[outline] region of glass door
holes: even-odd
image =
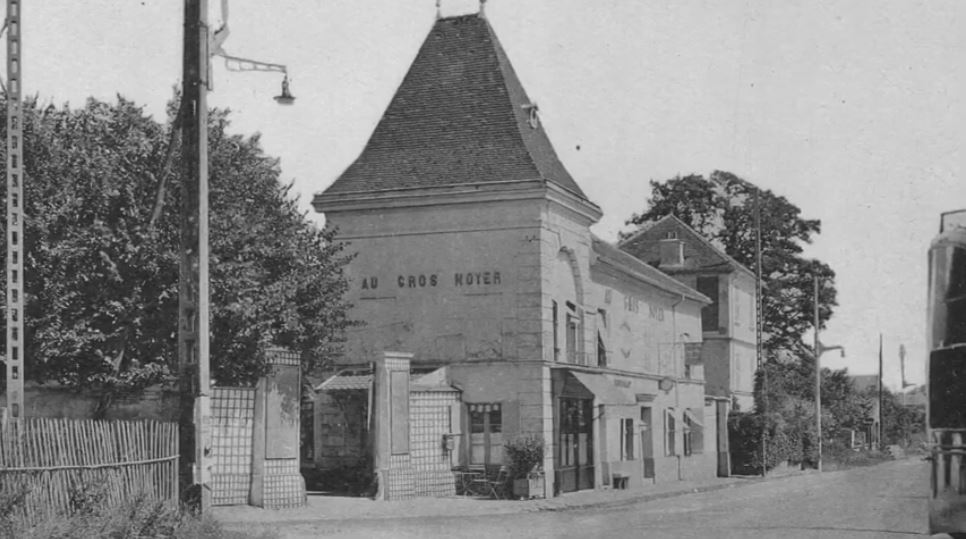
[[[560,398],[558,408],[560,423],[557,448],[556,484],[560,493],[593,488],[594,484],[593,444],[592,427],[592,399],[580,399]]]

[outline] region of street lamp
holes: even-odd
[[[822,434],[821,411],[821,370],[820,359],[822,354],[827,351],[834,350],[840,350],[841,357],[845,357],[845,351],[843,346],[839,345],[834,345],[828,346],[821,343],[819,336],[820,321],[819,318],[819,279],[817,275],[813,275],[814,295],[814,345],[815,367],[816,371],[815,378],[816,425],[817,429],[817,468],[820,473],[822,470]]]

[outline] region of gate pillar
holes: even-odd
[[[415,493],[415,484],[410,456],[410,428],[409,424],[410,380],[410,366],[412,354],[396,352],[384,352],[383,356],[375,361],[373,376],[373,414],[374,456],[373,463],[378,483],[377,499],[386,500],[412,498]]]

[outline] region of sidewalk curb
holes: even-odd
[[[732,477],[733,481],[717,484],[697,486],[691,488],[648,493],[646,492],[617,499],[582,503],[576,500],[572,503],[553,502],[558,498],[529,501],[533,505],[510,510],[474,513],[472,517],[490,517],[494,516],[531,513],[576,511],[619,508],[637,504],[694,494],[738,488],[773,481],[809,475],[808,471],[765,477],[756,476]],[[342,518],[296,518],[273,522],[231,522],[221,522],[231,529],[247,526],[263,527],[281,523],[290,524],[309,524],[323,522],[381,519],[413,519],[426,518],[428,515],[412,515],[408,516],[392,515],[367,515]]]
[[[542,507],[536,507],[533,512],[559,512],[573,510],[604,509],[615,508],[642,503],[692,494],[710,492],[741,487],[762,482],[768,480],[759,478],[745,481],[736,481],[723,484],[702,486],[686,490],[678,490],[656,493],[647,493],[618,500],[612,500],[601,502],[594,502],[583,504],[566,505],[557,507],[550,506]]]
[[[653,493],[645,493],[620,499],[585,503],[576,502],[571,504],[561,505],[552,505],[555,498],[532,501],[533,505],[515,510],[474,513],[472,517],[489,517],[505,515],[550,512],[558,512],[616,508],[647,502],[693,494],[736,488],[759,483],[768,479],[755,478],[747,480],[740,480],[722,484],[701,486],[692,488]],[[310,519],[302,518],[292,519],[281,521],[288,525],[309,524],[326,521],[328,522],[379,519],[413,519],[426,518],[426,515],[401,516],[395,515],[370,515],[363,517],[335,518],[318,518]],[[253,525],[259,527],[267,526],[273,524],[264,522],[222,522],[230,529]]]

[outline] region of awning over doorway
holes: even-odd
[[[699,416],[691,411],[691,410],[686,408],[684,411],[685,416],[689,418],[692,423],[698,426],[703,427],[703,422]]]
[[[632,405],[636,404],[635,395],[616,386],[612,379],[603,374],[598,374],[575,371],[568,371],[568,374],[572,376],[581,384],[594,395],[596,404],[611,405]]]

